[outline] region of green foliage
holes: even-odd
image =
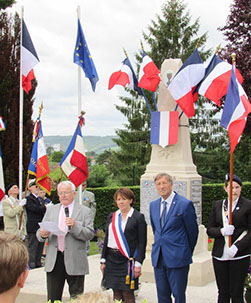
[[[5,120],[6,130],[0,133],[0,139],[1,143],[5,184],[7,184],[18,180],[18,158],[19,152],[18,148],[19,136],[19,125],[18,121],[19,111],[19,90],[20,66],[20,19],[18,15],[12,16],[1,10],[0,13],[0,101],[0,111],[1,115]],[[32,136],[34,124],[31,118],[32,116],[32,107],[34,102],[33,98],[37,84],[36,80],[32,80],[32,89],[28,95],[24,92],[23,137],[23,171],[27,173],[32,147]],[[1,1],[1,5],[13,3],[13,1]],[[25,183],[26,176],[22,176]]]
[[[1,0],[0,3],[0,10],[4,10],[8,7],[13,7],[11,6],[17,2],[14,0]]]
[[[54,151],[51,156],[51,160],[54,162],[60,163],[60,162],[62,159],[64,155],[64,152],[60,151]]]
[[[92,166],[91,167],[89,171],[88,182],[88,186],[93,187],[101,187],[108,186],[112,184],[112,180],[110,172],[107,168],[105,164],[98,165],[96,164]]]

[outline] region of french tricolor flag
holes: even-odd
[[[39,61],[39,59],[33,44],[24,20],[22,18],[22,46],[21,50],[22,66],[22,84],[24,91],[28,94],[32,87],[31,82],[32,79],[34,79],[34,75],[33,68]]]
[[[221,99],[227,92],[231,74],[232,67],[229,63],[222,60],[216,55],[214,54],[207,68],[206,67],[206,72],[203,80],[197,86],[195,91],[209,99],[214,102],[220,107],[221,105]],[[241,83],[243,82],[243,78],[238,70],[236,70],[236,74],[239,81]]]
[[[166,145],[176,144],[178,140],[179,116],[179,112],[177,111],[162,111],[158,112],[152,112],[151,117],[151,129],[150,140],[152,144],[162,145],[163,149]]]
[[[2,160],[1,145],[0,147],[0,201],[4,198],[5,194],[4,192],[5,192],[4,180],[3,171]]]
[[[180,107],[189,119],[195,114],[194,103],[196,100],[193,95],[194,90],[198,84],[203,78],[205,74],[205,69],[203,65],[202,61],[197,49],[192,53],[192,54],[185,62],[177,73],[172,80],[168,88],[171,94]]]
[[[155,64],[150,57],[146,54],[144,50],[143,51],[143,56],[140,68],[139,77],[139,81],[138,86],[145,89],[150,91],[155,92],[160,81],[160,75],[159,77],[160,72],[159,70]]]
[[[80,120],[78,124],[75,132],[65,154],[60,163],[61,168],[62,170],[69,179],[72,183],[73,182],[76,187],[80,186],[87,178],[88,176],[88,170],[87,161],[85,156],[84,145],[80,124],[83,118],[80,118]]]
[[[142,90],[138,86],[138,81],[128,57],[122,62],[122,64],[119,70],[113,73],[112,74],[109,79],[108,90],[112,89],[115,85],[120,85],[124,87],[126,87],[126,86],[130,89],[137,91],[139,95],[142,95]]]
[[[231,153],[233,153],[235,148],[239,141],[241,135],[245,127],[247,115],[251,112],[251,105],[243,88],[239,82],[236,76],[235,71],[235,66],[233,65],[230,81],[223,110],[220,125],[228,130],[231,147]]]
[[[50,194],[51,190],[49,176],[49,168],[47,156],[45,146],[43,134],[42,129],[42,125],[40,119],[37,120],[38,126],[38,132],[34,142],[32,150],[31,157],[28,169],[29,174],[36,176],[36,183],[49,194]]]

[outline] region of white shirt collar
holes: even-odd
[[[163,197],[161,197],[161,203],[164,201],[168,202],[167,203],[167,204],[171,204],[175,195],[175,193],[173,190],[172,192],[166,200],[163,199]]]

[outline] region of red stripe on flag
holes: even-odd
[[[81,153],[74,149],[73,152],[70,162],[72,165],[76,167],[86,175],[86,179],[88,176],[88,167],[86,157]]]
[[[179,112],[177,111],[173,111],[175,112],[170,112],[169,127],[169,144],[176,144],[178,139],[178,135],[179,121]]]
[[[176,101],[180,107],[186,115],[189,118],[193,117],[195,113],[193,98],[192,90],[185,95]]]
[[[32,85],[31,80],[32,80],[36,77],[34,75],[33,68],[28,74],[26,78],[23,74],[22,77],[22,86],[24,91],[28,94],[30,93],[28,92],[32,89]]]
[[[2,200],[5,195],[4,191],[0,188],[0,202]]]
[[[70,181],[74,183],[75,187],[78,187],[79,186],[87,179],[88,175],[84,174],[82,171],[77,168],[67,177],[71,180]]]
[[[114,87],[113,86],[117,84],[117,85],[121,85],[125,87],[128,83],[130,83],[129,75],[126,73],[121,71],[121,70],[116,72],[115,72],[110,76],[108,88],[109,90]]]

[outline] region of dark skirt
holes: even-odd
[[[102,286],[107,289],[112,288],[110,289],[123,290],[131,290],[133,289],[130,289],[130,284],[126,284],[126,278],[128,271],[128,259],[122,255],[120,251],[115,249],[112,249],[108,248],[108,250],[106,258],[106,266],[104,272],[104,276],[102,282]],[[137,278],[135,279],[134,280],[135,286],[133,290],[138,290],[138,278]],[[130,276],[130,282],[131,280],[131,274]]]

